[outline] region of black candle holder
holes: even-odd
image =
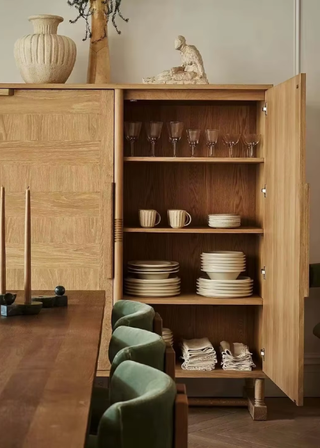
[[[9,293],[5,293],[0,295],[1,312],[1,316],[6,317],[16,316],[21,315],[35,315],[39,314],[42,308],[42,303],[38,301],[35,301],[30,304],[20,303],[14,303],[16,299],[16,294]]]
[[[57,286],[54,291],[55,295],[49,296],[39,296],[32,298],[32,303],[41,302],[43,306],[43,308],[64,307],[68,306],[68,298],[66,294],[65,296],[65,288],[62,286]]]

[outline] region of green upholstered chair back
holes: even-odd
[[[149,331],[153,331],[153,322],[155,315],[155,311],[149,305],[138,302],[134,302],[129,300],[119,300],[114,306],[112,312],[112,329],[113,331],[120,326],[127,326],[131,327],[140,328]]]
[[[131,361],[124,361],[115,371],[110,383],[110,406],[101,419],[98,431],[98,448],[172,448],[174,441],[174,406],[176,394],[176,387],[174,381],[167,375],[151,367]]]
[[[131,360],[139,363],[144,364],[159,370],[164,371],[166,345],[162,338],[158,335],[149,331],[124,326],[120,326],[113,332],[109,346],[109,359],[112,364],[110,374],[111,378],[116,368],[123,362],[127,360]]]

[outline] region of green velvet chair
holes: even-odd
[[[86,448],[187,448],[187,423],[188,405],[186,395],[177,394],[175,383],[168,375],[154,368],[132,361],[124,361],[118,367],[113,374],[110,385],[110,404],[100,420],[97,436],[89,435]]]
[[[111,364],[110,379],[111,379],[115,371],[121,363],[127,360],[131,360],[157,369],[163,372],[167,371],[174,379],[174,368],[175,354],[171,347],[168,347],[160,336],[152,332],[131,327],[120,326],[113,332],[109,346],[109,356]],[[109,398],[109,389],[101,387],[94,387],[92,395],[92,405],[91,416],[90,433],[96,433],[100,419],[108,406]]]
[[[111,319],[112,327],[113,331],[120,326],[127,326],[131,327],[140,328],[149,331],[153,331],[153,323],[155,315],[154,309],[148,305],[143,303],[126,300],[118,300],[113,307]]]

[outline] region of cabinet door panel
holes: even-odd
[[[304,325],[304,297],[307,293],[306,287],[308,272],[308,205],[306,201],[308,189],[305,183],[305,75],[302,74],[268,90],[266,96],[268,111],[266,121],[266,154],[265,163],[267,191],[265,217],[265,257],[266,273],[263,315],[263,346],[265,350],[264,372],[287,395],[299,405],[303,403]]]

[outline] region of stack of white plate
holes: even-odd
[[[127,277],[124,282],[125,287],[125,291],[128,295],[144,297],[168,297],[175,296],[180,294],[181,279],[177,277],[155,280]]]
[[[162,333],[162,337],[164,341],[168,344],[172,346],[173,344],[173,332],[168,328],[163,328]]]
[[[209,227],[216,228],[236,228],[241,226],[241,219],[240,215],[230,214],[212,214],[208,215],[208,223]]]
[[[179,263],[174,261],[166,261],[150,260],[144,261],[132,261],[128,262],[128,273],[135,275],[139,278],[144,279],[153,280],[164,279],[168,279],[171,274],[175,274],[179,272]]]
[[[211,280],[203,278],[199,278],[197,281],[197,294],[207,297],[222,298],[237,298],[248,297],[252,295],[253,291],[253,280],[248,277],[243,276],[235,280]]]
[[[211,280],[233,280],[237,279],[241,272],[246,271],[246,257],[243,252],[229,251],[217,251],[219,252],[201,253],[201,270],[207,273]]]

